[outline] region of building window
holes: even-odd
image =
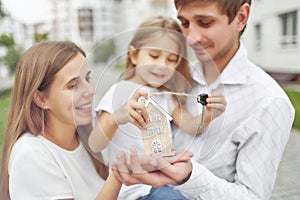
[[[261,28],[261,24],[256,24],[255,27],[255,46],[256,50],[261,50],[262,46],[262,35]]]
[[[92,41],[93,39],[94,28],[93,25],[93,10],[89,8],[80,8],[82,9],[78,9],[78,13],[79,29],[80,36],[83,40],[88,41]]]
[[[286,13],[280,15],[282,31],[281,32],[281,46],[284,47],[294,47],[298,45],[298,13],[297,11],[294,11]]]

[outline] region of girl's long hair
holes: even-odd
[[[45,120],[43,116],[43,110],[33,102],[33,96],[36,90],[44,91],[49,87],[53,81],[56,74],[73,58],[80,53],[85,56],[85,52],[73,43],[68,41],[62,42],[50,41],[52,42],[44,42],[36,44],[27,50],[22,56],[18,62],[15,77],[14,86],[12,92],[10,108],[8,116],[3,149],[2,156],[0,182],[0,198],[5,200],[10,199],[9,194],[9,186],[8,163],[12,148],[20,136],[26,132],[29,132],[34,135],[42,134]]]

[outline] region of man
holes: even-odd
[[[172,184],[190,199],[269,199],[273,189],[280,160],[289,136],[294,118],[294,109],[285,93],[273,79],[248,59],[246,51],[240,40],[242,34],[246,26],[250,11],[251,0],[174,0],[178,14],[178,18],[181,22],[183,31],[189,44],[193,49],[199,61],[198,68],[192,68],[193,77],[197,84],[192,92],[198,94],[203,91],[214,92],[224,91],[227,104],[226,111],[209,125],[203,135],[193,138],[183,133],[177,134],[175,138],[175,144],[181,144],[176,147],[184,148],[190,145],[190,149],[195,155],[191,162],[176,163],[163,168],[158,172],[147,173],[141,168],[134,151],[131,156],[131,167],[133,172],[144,172],[146,173],[129,173],[123,156],[120,156],[117,165],[119,171],[114,170],[115,174],[119,179],[128,184],[143,183],[159,186],[165,184]],[[162,158],[156,156],[156,166],[161,167],[166,166],[167,162]],[[188,102],[188,111],[195,112],[200,105]]]

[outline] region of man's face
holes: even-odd
[[[193,48],[198,59],[204,62],[208,61],[213,60],[220,70],[223,70],[224,67],[232,57],[238,47],[239,35],[239,30],[237,27],[238,20],[237,17],[229,24],[227,15],[221,12],[216,3],[205,3],[196,1],[185,5],[178,7],[178,18],[181,22],[184,35],[185,35],[190,46]]]

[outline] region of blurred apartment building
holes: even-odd
[[[249,55],[252,60],[273,76],[279,81],[287,81],[294,80],[300,83],[300,7],[300,0],[288,0],[284,1],[280,0],[254,0],[252,6],[250,19],[243,39]]]
[[[36,32],[41,33],[48,32],[50,40],[70,40],[75,42],[88,52],[98,43],[107,39],[111,38],[115,39],[117,54],[119,55],[126,51],[129,40],[124,33],[129,32],[134,30],[140,22],[149,17],[155,15],[176,16],[176,11],[172,0],[48,0],[47,8],[48,16],[44,22],[35,24],[24,24],[17,22],[10,18],[5,21],[1,20],[1,34],[4,31],[14,34],[17,43],[22,45],[25,48],[29,47],[34,41],[33,36]],[[248,50],[248,54],[253,61],[280,81],[291,80],[296,80],[300,81],[300,7],[300,0],[253,0],[250,18],[243,39],[244,43]]]
[[[87,51],[91,49],[95,44],[121,33],[134,29],[141,21],[150,16],[155,15],[175,15],[175,9],[172,1],[168,0],[50,0],[49,13],[49,20],[48,22],[50,39],[57,40],[71,40],[77,43]]]

